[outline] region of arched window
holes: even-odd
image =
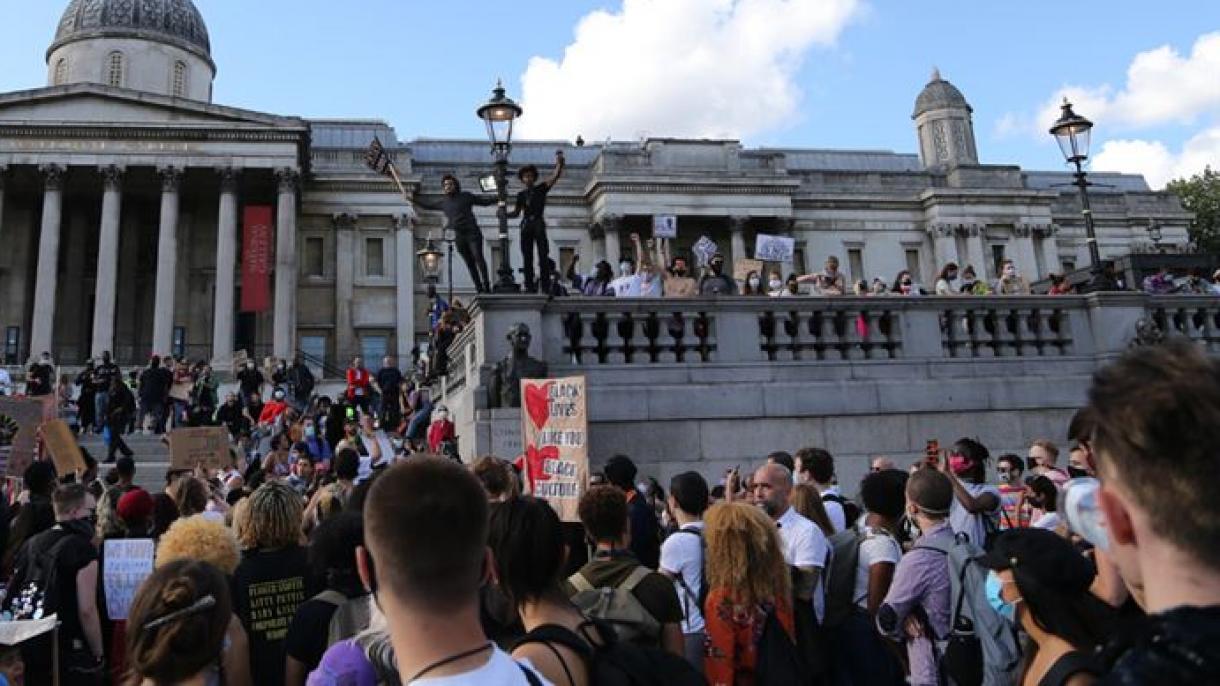
[[[181,98],[185,96],[187,87],[187,66],[183,61],[178,61],[174,63],[172,79],[172,96]]]
[[[114,87],[122,87],[124,79],[124,58],[121,52],[116,51],[110,53],[108,59],[107,84]]]
[[[60,58],[55,64],[53,80],[53,85],[61,85],[65,83],[67,79],[67,71],[68,63],[66,58]]]

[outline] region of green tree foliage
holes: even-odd
[[[1195,215],[1188,228],[1191,240],[1199,251],[1207,253],[1220,253],[1220,173],[1208,166],[1202,173],[1196,174],[1188,179],[1179,179],[1172,181],[1167,185],[1167,189],[1177,194],[1180,198],[1184,207]]]

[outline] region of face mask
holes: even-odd
[[[448,413],[446,412],[439,412],[438,411],[437,416],[438,421],[446,421],[448,418]]]
[[[685,268],[675,268],[673,271],[676,276],[680,277],[684,277],[687,272]]]
[[[915,515],[913,512],[908,511],[905,517],[903,517],[902,526],[908,537],[911,540],[917,539],[922,533],[921,529],[916,522]]]
[[[1073,479],[1082,478],[1088,478],[1089,474],[1087,470],[1075,466],[1069,465],[1067,468],[1068,476]]]
[[[621,262],[619,266],[620,270],[620,273],[625,274],[629,273],[631,269],[631,263],[627,262]]]
[[[1016,276],[1016,269],[1013,267],[1007,267],[1003,270],[1004,276],[1008,277],[1012,277]]]
[[[304,427],[304,435],[307,437],[312,438],[316,436],[316,428],[312,425]]]
[[[783,286],[783,282],[774,279],[769,281],[769,286],[770,290],[775,291],[779,291]]]
[[[950,281],[956,281],[958,277],[956,273],[950,273],[948,274],[947,275],[947,280]]]
[[[998,476],[1002,482],[1011,484],[1015,476],[1014,472],[1007,470],[998,470]]]
[[[960,475],[969,470],[971,466],[971,461],[963,456],[957,455],[951,456],[949,461],[950,469],[956,474]]]
[[[1011,604],[1002,597],[1003,582],[993,569],[988,574],[985,584],[985,591],[987,599],[992,608],[1003,618],[1012,623],[1016,624],[1016,606],[1015,602]]]
[[[752,278],[749,280],[749,284],[752,289],[757,289],[760,284],[760,279],[756,278]]]
[[[901,285],[907,288],[911,287],[913,282],[909,281],[903,281]]]

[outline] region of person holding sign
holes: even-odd
[[[550,268],[549,247],[543,215],[548,194],[561,177],[566,166],[563,150],[557,150],[555,154],[556,165],[551,177],[539,184],[537,167],[531,164],[521,168],[518,173],[519,179],[526,187],[517,194],[515,208],[507,214],[510,219],[524,214],[521,225],[521,248],[525,281],[525,292],[537,293],[540,288],[535,276],[533,256],[536,245],[541,270],[541,284],[544,292],[548,291],[554,275]]]

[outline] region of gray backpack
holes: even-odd
[[[351,638],[368,628],[370,621],[369,597],[364,595],[353,598],[347,598],[344,594],[334,590],[327,590],[318,594],[315,599],[337,606],[328,626],[327,647]]]
[[[631,572],[620,585],[595,588],[579,571],[567,580],[576,591],[571,600],[583,614],[590,618],[599,620],[611,626],[620,640],[646,646],[658,646],[660,641],[661,625],[636,597],[633,591],[652,571],[640,565]]]

